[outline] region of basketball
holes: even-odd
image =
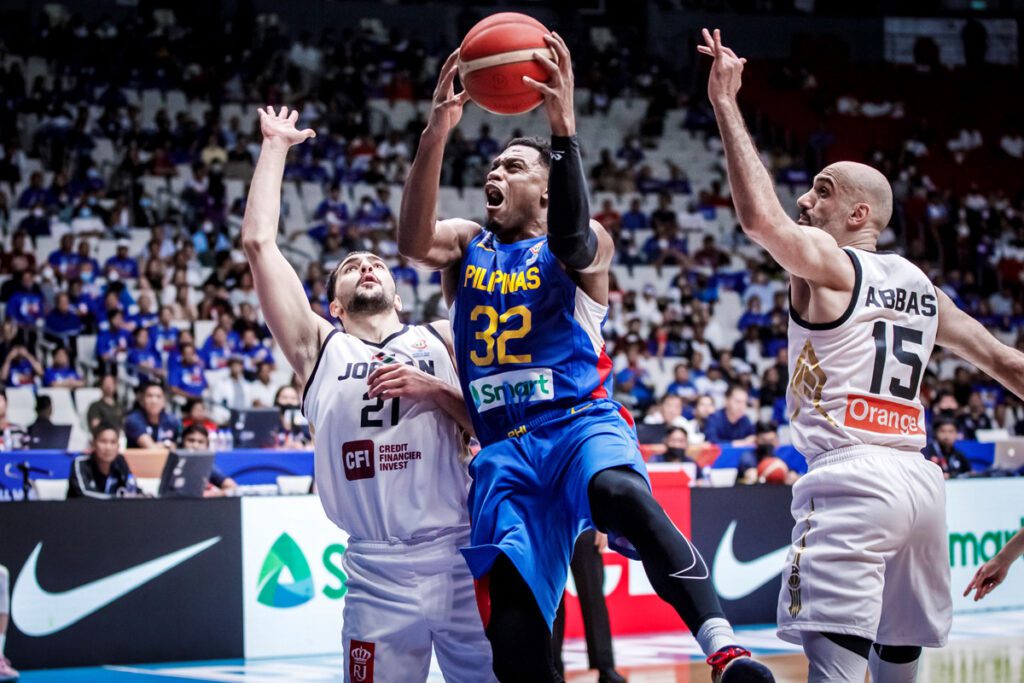
[[[540,82],[547,81],[547,71],[533,58],[534,52],[540,52],[555,60],[556,56],[543,40],[549,29],[535,19],[520,13],[505,12],[492,15],[480,21],[467,33],[460,48],[458,69],[460,80],[472,100],[482,108],[495,114],[512,115],[528,112],[542,103],[542,95],[521,81],[524,75]]]
[[[777,457],[769,457],[762,460],[757,466],[758,478],[759,483],[781,484],[785,483],[785,479],[789,469],[785,462],[781,459]]]

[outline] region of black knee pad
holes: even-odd
[[[867,639],[862,637],[845,634],[826,633],[824,632],[820,634],[837,645],[858,655],[865,659],[868,659],[872,643]]]
[[[883,661],[895,664],[905,664],[913,662],[919,659],[922,653],[922,648],[918,646],[893,646],[874,643],[873,647],[878,658]]]
[[[643,478],[631,469],[614,468],[601,471],[591,479],[588,490],[592,518],[599,528],[606,531],[611,528],[621,527],[626,518],[656,514],[660,508]]]

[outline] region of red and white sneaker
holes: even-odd
[[[752,659],[750,651],[737,646],[727,646],[714,653],[707,658],[708,665],[712,667],[712,683],[775,683],[774,677],[769,669],[764,665]]]
[[[10,661],[5,657],[0,656],[0,683],[12,683],[20,678],[19,672],[12,667]]]

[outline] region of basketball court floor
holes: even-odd
[[[107,667],[24,672],[23,683],[78,683],[82,682],[147,683],[194,681],[229,683],[272,683],[286,681],[301,683],[341,683],[343,679],[343,659],[339,656],[239,661],[226,661]],[[918,683],[1024,683],[1024,611],[1000,611],[957,616],[955,620],[949,646],[941,651],[926,650]],[[619,670],[628,676],[630,683],[695,683],[709,680],[708,670],[692,637],[688,633],[615,639],[615,652]],[[778,640],[772,627],[740,628],[741,641],[773,667],[778,683],[806,682],[806,662],[798,648]],[[596,672],[586,671],[586,649],[582,639],[566,642],[565,656],[568,683],[591,683],[596,680]],[[429,679],[430,683],[443,682],[435,661]]]

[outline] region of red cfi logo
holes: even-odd
[[[373,681],[375,643],[355,640],[350,641],[349,658],[349,672],[351,679],[357,683],[372,683]]]
[[[375,475],[375,448],[373,440],[359,440],[342,443],[342,457],[346,478],[349,481],[371,478]]]

